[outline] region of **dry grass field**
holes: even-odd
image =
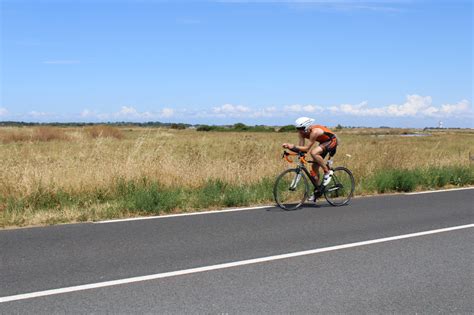
[[[297,133],[205,132],[152,128],[96,126],[87,128],[33,127],[0,127],[0,227],[92,220],[141,214],[186,211],[203,207],[208,208],[246,204],[271,203],[271,181],[289,165],[281,159],[281,142],[296,142]],[[402,134],[414,131],[386,129],[344,129],[338,132],[340,142],[334,165],[345,165],[353,171],[357,183],[356,194],[361,195],[394,190],[377,187],[384,182],[383,174],[388,170],[415,170],[434,177],[445,176],[446,180],[433,180],[430,185],[415,182],[408,189],[421,189],[432,186],[473,185],[473,162],[469,156],[474,154],[474,131],[432,131],[429,136],[412,137]],[[458,182],[451,176],[451,172],[457,172]],[[239,196],[252,193],[250,198]]]

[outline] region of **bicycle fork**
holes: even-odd
[[[296,190],[296,188],[298,184],[301,179],[302,173],[301,175],[301,171],[300,169],[297,173],[290,186],[290,190],[292,191]]]

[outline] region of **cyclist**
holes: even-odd
[[[295,126],[298,132],[299,138],[299,146],[293,144],[285,143],[282,146],[295,152],[301,151],[310,153],[316,163],[312,163],[312,168],[314,172],[315,179],[319,182],[319,177],[318,172],[320,166],[324,173],[323,183],[324,187],[330,183],[333,171],[328,168],[324,160],[324,159],[329,152],[331,158],[336,153],[337,145],[338,144],[336,134],[324,126],[314,124],[314,119],[306,117],[300,117],[295,122]],[[320,144],[310,151],[311,148],[316,141]],[[305,146],[305,139],[308,139],[308,142]]]

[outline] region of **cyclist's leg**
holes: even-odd
[[[311,166],[313,171],[314,177],[318,186],[315,186],[315,190],[311,196],[309,197],[308,201],[313,202],[315,202],[322,194],[320,183],[319,169],[320,167],[318,163],[312,163]],[[314,162],[315,160],[315,159],[312,153],[313,149],[310,153],[312,155],[313,159]]]
[[[315,163],[312,163],[311,165],[314,175],[315,180],[319,183],[319,168],[320,168],[319,164]]]
[[[329,157],[328,161],[336,154],[338,142],[337,139],[337,137],[334,137],[327,141],[319,145],[323,148],[324,152],[323,158],[325,157],[327,153],[329,153]]]
[[[335,155],[337,151],[338,141],[337,137],[335,137],[331,139],[330,143],[327,147],[327,151],[329,152],[331,158]]]
[[[318,185],[316,188],[312,197],[310,197],[309,201],[316,201],[316,199],[322,195],[322,185],[320,185],[319,169],[321,165],[321,160],[323,165],[324,165],[324,158],[326,154],[325,150],[320,147],[316,147],[318,148],[312,149],[310,153],[313,158],[314,163],[312,163],[312,168],[315,174],[316,174],[315,179],[317,181]]]
[[[324,160],[325,155],[326,157],[327,151],[322,144],[312,150],[311,151],[310,153],[316,163],[313,163],[313,171],[315,168],[314,169],[315,165],[318,170],[320,166],[323,170],[324,174],[328,174],[329,170]]]
[[[337,141],[335,141],[335,142],[328,150],[329,156],[328,160],[332,159],[335,155],[337,151]]]

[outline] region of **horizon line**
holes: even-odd
[[[150,121],[141,122],[119,121],[86,122],[81,122],[77,121],[73,122],[41,122],[37,121],[33,122],[21,121],[0,121],[0,126],[17,125],[55,125],[59,126],[64,125],[121,125],[125,126],[130,125],[142,125],[171,126],[175,125],[189,127],[205,126],[226,127],[231,127],[240,124],[251,127],[263,126],[264,127],[281,127],[292,126],[293,124],[278,125],[258,124],[246,124],[241,122],[226,124],[215,124],[195,123],[195,124],[179,122],[172,122]],[[338,124],[333,126],[343,129],[360,129],[364,128],[371,129],[441,129],[439,130],[448,129],[463,129],[474,130],[474,127],[442,127],[436,126],[414,127],[398,127],[381,125],[376,127],[359,125],[344,125]]]

